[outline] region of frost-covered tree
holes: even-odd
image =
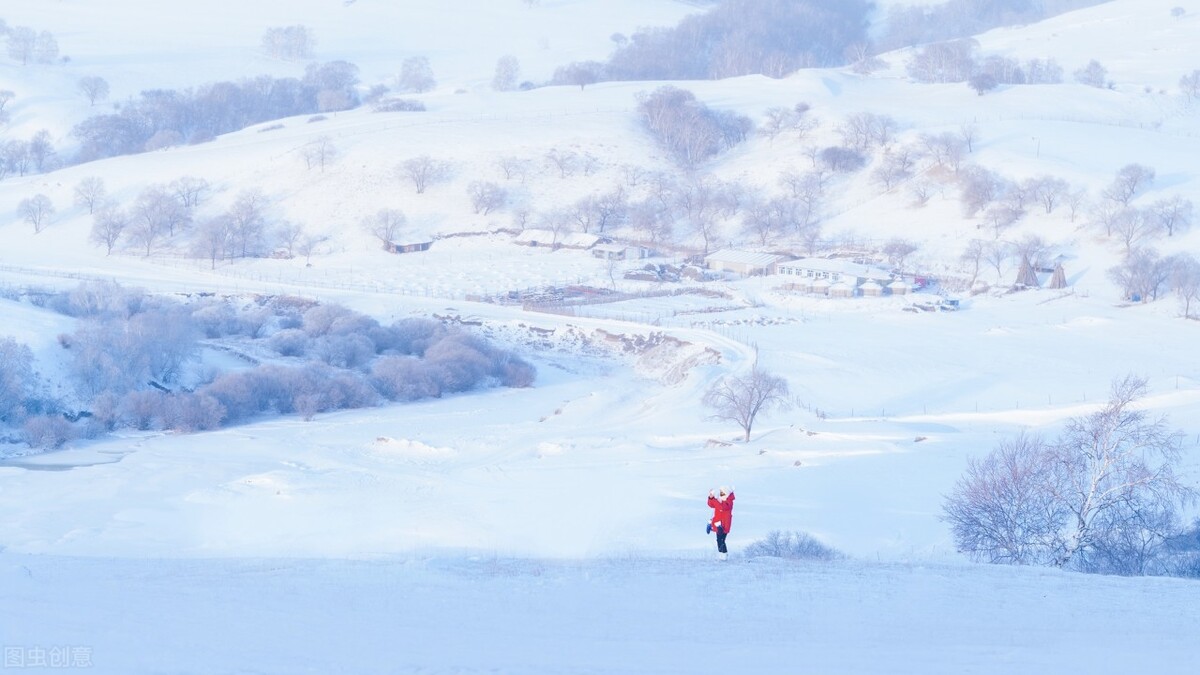
[[[713,409],[715,418],[737,423],[744,433],[743,440],[749,442],[753,425],[759,414],[777,408],[785,407],[788,403],[788,386],[786,380],[760,369],[756,365],[748,374],[723,378],[708,389],[701,401],[704,405]]]
[[[326,135],[322,135],[306,144],[301,148],[301,155],[308,170],[316,166],[322,173],[328,164],[336,159],[338,152],[331,138]]]
[[[943,513],[952,528],[957,549],[976,559],[995,563],[1051,565],[1091,572],[1141,575],[1152,570],[1163,542],[1180,530],[1178,511],[1196,494],[1175,474],[1180,458],[1180,433],[1169,428],[1164,418],[1153,418],[1136,403],[1147,392],[1146,379],[1129,376],[1114,382],[1108,402],[1094,413],[1069,420],[1062,434],[1051,443],[1026,435],[1002,444],[982,460],[973,460],[945,503]]]
[[[361,224],[364,230],[380,241],[381,245],[385,250],[389,250],[396,241],[398,234],[408,221],[402,210],[394,209],[380,209],[376,213],[364,218]]]
[[[105,202],[98,205],[92,213],[93,219],[93,224],[89,234],[89,241],[97,245],[105,246],[106,256],[110,254],[121,237],[129,221],[129,216],[114,203]]]
[[[21,200],[18,205],[17,217],[33,226],[35,233],[39,233],[49,222],[50,217],[54,214],[55,210],[51,200],[46,195],[38,193],[32,197]]]
[[[96,176],[88,176],[79,181],[73,191],[75,206],[87,206],[89,215],[94,214],[97,207],[105,201],[106,195],[106,188],[103,179]]]
[[[9,29],[6,37],[7,51],[10,58],[20,61],[22,65],[27,65],[34,60],[38,41],[38,34],[33,28],[26,26],[14,26]]]
[[[34,389],[35,379],[33,368],[33,354],[28,346],[18,343],[10,337],[0,337],[0,422],[11,423],[24,413],[24,406]]]
[[[312,59],[317,41],[312,31],[302,24],[289,26],[268,28],[264,33],[262,39],[262,47],[269,56],[281,59],[295,61],[302,61]]]
[[[1118,170],[1113,180],[1108,187],[1103,190],[1102,196],[1111,201],[1127,207],[1130,202],[1139,192],[1153,183],[1157,174],[1153,168],[1141,164],[1131,163]]]
[[[403,161],[397,168],[397,173],[412,182],[417,194],[423,194],[430,185],[448,178],[451,172],[451,165],[443,160],[438,160],[428,155],[422,155]]]
[[[104,100],[108,97],[110,90],[108,82],[104,78],[97,76],[84,76],[78,80],[77,85],[78,90],[88,99],[90,105],[94,106],[96,102]]]
[[[505,55],[498,59],[491,85],[494,90],[499,91],[511,91],[516,89],[520,74],[520,68],[519,63],[516,57],[511,55]]]
[[[437,85],[429,59],[424,56],[414,56],[405,59],[401,66],[401,71],[396,80],[397,90],[404,92],[422,93],[433,90]]]
[[[1081,84],[1093,87],[1104,88],[1108,86],[1107,73],[1107,69],[1097,61],[1093,59],[1085,66],[1077,70],[1073,73],[1074,79]]]
[[[473,181],[468,187],[468,195],[475,213],[484,215],[488,215],[493,211],[504,207],[508,198],[508,192],[495,183],[483,181]]]

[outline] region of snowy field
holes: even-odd
[[[261,74],[299,76],[304,67],[263,56],[258,42],[265,25],[309,24],[319,37],[318,57],[357,62],[365,84],[390,81],[403,57],[428,54],[440,81],[419,115],[348,110],[317,123],[293,117],[267,133],[254,127],[205,142],[0,180],[0,287],[72,289],[82,281],[108,280],[161,293],[287,294],[345,305],[386,323],[409,317],[458,317],[537,366],[537,384],[357,410],[274,418],[193,435],[126,430],[40,455],[17,443],[0,446],[0,633],[5,671],[83,668],[102,673],[890,673],[1193,673],[1200,585],[1180,579],[1105,577],[970,564],[956,552],[940,508],[968,462],[1020,430],[1049,435],[1104,401],[1113,380],[1132,372],[1150,381],[1144,409],[1165,416],[1184,436],[1183,479],[1200,487],[1200,323],[1182,319],[1175,298],[1129,305],[1107,276],[1122,248],[1065,215],[1030,212],[1009,235],[1041,234],[1066,261],[1069,289],[963,296],[959,312],[904,312],[914,298],[825,299],[783,289],[779,277],[704,282],[712,296],[651,297],[579,307],[573,317],[469,300],[534,287],[585,284],[634,294],[654,286],[621,278],[644,260],[614,268],[583,251],[515,245],[511,213],[475,214],[464,195],[472,180],[500,180],[496,159],[568,149],[597,157],[596,173],[559,178],[543,166],[512,191],[522,207],[544,210],[615,186],[628,166],[670,169],[636,124],[634,96],[661,83],[614,83],[499,93],[487,87],[498,56],[516,54],[528,79],[543,80],[566,61],[605,58],[614,32],[675,23],[698,6],[672,0],[472,1],[472,11],[450,13],[441,3],[310,0],[245,7],[222,1],[176,12],[132,2],[10,0],[0,18],[53,31],[72,60],[49,68],[0,63],[0,88],[16,92],[6,133],[20,139],[46,127],[62,145],[89,110],[73,87],[80,75],[104,73],[120,101],[148,87],[178,87]],[[1051,172],[1095,194],[1128,162],[1154,165],[1159,180],[1141,200],[1200,196],[1200,114],[1175,89],[1179,76],[1200,66],[1200,4],[1186,0],[1116,0],[1037,24],[979,35],[980,49],[1022,59],[1055,57],[1069,73],[1095,57],[1109,66],[1115,87],[1005,87],[981,98],[964,85],[915,85],[904,76],[904,53],[883,55],[889,68],[868,78],[840,69],[678,84],[709,104],[756,119],[769,107],[811,102],[821,142],[834,142],[837,119],[861,111],[885,111],[899,120],[903,139],[977,125],[978,146],[968,160],[1018,179]],[[222,262],[99,248],[87,241],[92,218],[70,198],[81,178],[101,175],[113,197],[131,203],[143,187],[190,174],[213,183],[208,218],[250,186],[270,195],[272,219],[288,219],[330,239],[310,257]],[[900,234],[922,242],[912,266],[960,274],[962,248],[981,231],[947,190],[917,209],[903,190],[882,190],[860,174],[839,181],[824,212],[826,232],[875,243]],[[787,379],[797,406],[760,417],[747,444],[734,424],[711,419],[699,399],[719,379],[757,364]],[[59,339],[75,321],[23,301],[0,299],[0,335],[28,345],[54,393],[70,396]],[[808,164],[799,140],[751,138],[708,168],[715,177],[774,187],[779,172]],[[381,208],[401,208],[420,233],[440,237],[426,253],[389,255],[356,224]],[[744,557],[744,547],[776,530],[806,531],[848,557],[823,563]],[[714,562],[704,497],[717,484],[737,487],[730,561]],[[394,175],[397,162],[426,152],[453,162],[453,177],[419,196]],[[47,193],[59,210],[39,234],[10,214],[33,192]],[[323,173],[304,168],[300,149],[323,134],[339,146],[339,159]],[[1200,251],[1200,226],[1157,243],[1164,254]],[[612,337],[649,340],[670,336],[664,347],[633,353]],[[999,289],[1017,274],[1012,262],[979,274]],[[750,247],[754,241],[731,228],[720,243]]]

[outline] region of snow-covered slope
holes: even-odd
[[[317,58],[355,61],[366,85],[389,82],[406,56],[428,55],[439,83],[422,113],[341,112],[311,123],[306,115],[232,133],[211,141],[0,180],[0,285],[15,295],[28,286],[66,288],[94,278],[165,292],[285,293],[345,304],[385,322],[409,316],[460,316],[526,355],[539,369],[537,386],[321,415],[310,421],[288,416],[193,436],[129,431],[0,464],[0,602],[0,644],[21,650],[82,647],[98,672],[689,672],[713,666],[735,672],[1051,672],[1082,667],[1097,672],[1189,672],[1197,602],[1195,584],[1163,579],[1114,579],[966,565],[955,552],[940,507],[967,462],[1017,430],[1050,433],[1103,400],[1112,379],[1132,372],[1150,378],[1149,410],[1166,414],[1188,441],[1181,475],[1200,485],[1200,376],[1194,356],[1200,325],[1181,319],[1173,298],[1126,307],[1106,273],[1123,251],[1064,212],[1028,214],[1005,238],[1042,235],[1065,260],[1071,288],[964,298],[961,312],[903,312],[907,298],[820,299],[782,290],[778,277],[707,284],[722,300],[639,299],[565,318],[467,299],[545,284],[644,289],[587,252],[516,246],[508,233],[516,209],[545,212],[627,183],[627,169],[674,170],[637,124],[635,96],[664,83],[614,83],[499,93],[488,87],[497,58],[515,54],[525,79],[543,80],[567,60],[604,58],[614,33],[673,23],[703,4],[662,0],[423,1],[164,4],[12,0],[0,19],[54,32],[69,63],[25,68],[0,62],[0,88],[16,92],[4,138],[25,138],[45,127],[66,151],[71,126],[92,112],[74,88],[80,75],[106,76],[118,101],[149,87],[185,87],[260,74],[300,75],[304,65],[267,59],[258,47],[266,26],[306,24],[318,35]],[[861,111],[894,116],[901,140],[974,126],[978,140],[967,160],[1016,179],[1052,173],[1094,194],[1130,161],[1155,167],[1159,179],[1136,203],[1177,195],[1200,199],[1200,114],[1177,90],[1178,77],[1200,66],[1195,3],[1116,0],[1046,22],[979,35],[981,53],[1058,60],[1068,74],[1094,57],[1109,67],[1113,90],[1077,85],[1003,87],[982,97],[964,85],[916,85],[904,76],[904,52],[883,55],[890,67],[868,77],[837,69],[678,84],[710,106],[760,119],[768,108],[808,102],[819,125],[808,139],[752,137],[700,172],[777,193],[780,172],[808,167],[805,145],[836,143],[839,120]],[[272,221],[289,220],[330,239],[311,257],[222,262],[184,258],[182,239],[150,257],[123,247],[108,255],[87,240],[92,218],[71,197],[81,178],[102,177],[112,197],[128,205],[145,186],[185,176],[205,177],[215,190],[196,218],[214,217],[248,187],[265,192]],[[865,174],[836,178],[823,214],[826,237],[865,247],[899,236],[921,242],[914,267],[959,274],[965,243],[991,234],[964,215],[950,186],[916,209],[905,185],[885,191]],[[787,379],[798,406],[759,418],[750,442],[699,404],[712,382],[757,364]],[[73,322],[27,303],[0,299],[0,332],[32,347],[40,373],[61,388],[67,355],[56,342]],[[807,530],[851,559],[799,565],[741,558],[742,548],[773,530]],[[414,233],[479,235],[445,238],[423,254],[387,255],[359,224],[382,207],[404,210]],[[729,566],[710,564],[703,495],[716,484],[734,484],[739,497]],[[452,176],[419,195],[396,172],[396,164],[424,153],[451,162]],[[472,181],[496,181],[511,190],[512,208],[477,215],[465,194]],[[14,216],[19,200],[46,193],[58,211],[40,234]],[[544,159],[552,149],[595,156],[595,170],[562,178]],[[302,147],[327,135],[339,155],[324,171],[305,167]],[[647,339],[656,332],[678,339],[677,348],[627,353],[612,336]],[[1200,227],[1156,242],[1163,253],[1200,251]],[[532,161],[527,179],[505,181],[496,160],[511,155]],[[720,245],[753,245],[733,221],[721,232]],[[1011,264],[980,276],[1004,287],[1016,273]]]

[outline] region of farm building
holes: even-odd
[[[607,260],[633,260],[647,257],[648,252],[645,248],[638,246],[633,246],[616,243],[599,243],[590,248],[594,257]]]
[[[777,264],[783,257],[775,254],[759,253],[726,249],[708,255],[704,259],[705,266],[710,270],[730,272],[747,276],[760,276],[774,273]]]
[[[779,275],[806,278],[812,280],[828,280],[831,284],[842,282],[857,287],[871,280],[884,286],[892,281],[892,275],[881,269],[841,259],[811,258],[803,258],[779,263],[776,270]]]
[[[387,243],[384,248],[391,253],[404,253],[424,251],[429,250],[432,244],[432,238],[415,238],[403,240],[399,242],[393,241]]]

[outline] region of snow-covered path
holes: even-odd
[[[1105,578],[1040,569],[970,566],[917,566],[853,562],[795,563],[772,559],[620,558],[580,561],[446,555],[365,560],[273,559],[97,559],[0,553],[0,583],[7,591],[0,631],[10,659],[61,646],[89,655],[94,673],[634,673],[982,673],[1194,673],[1195,629],[1200,623],[1200,585],[1182,580]]]

